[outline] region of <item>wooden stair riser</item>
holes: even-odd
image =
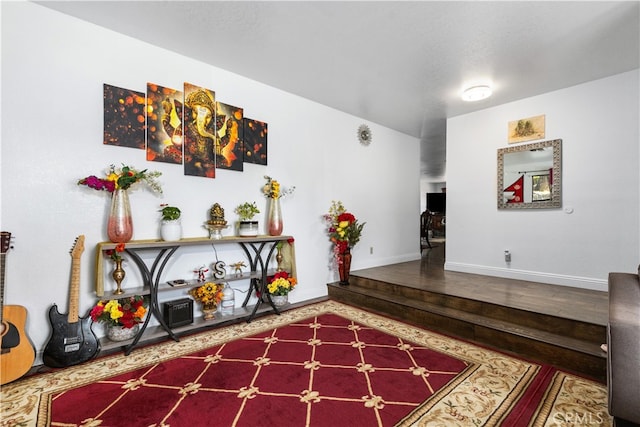
[[[403,320],[442,333],[485,345],[542,363],[550,364],[569,371],[578,373],[602,382],[606,381],[606,358],[601,355],[588,354],[578,350],[551,344],[524,336],[497,329],[479,325],[462,319],[431,312],[419,308],[354,291],[352,287],[340,287],[329,285],[329,298],[339,301],[372,310],[385,315]]]
[[[485,302],[408,287],[360,277],[352,276],[350,282],[354,290],[360,288],[373,290],[403,297],[415,301],[419,301],[481,315],[489,318],[516,323],[520,325],[595,343],[600,344],[606,341],[606,327],[600,325],[532,312]]]
[[[506,333],[496,333],[495,330],[476,325],[474,329],[476,341],[515,355],[555,366],[565,370],[589,377],[602,383],[606,383],[606,359],[603,355],[597,356],[579,351],[558,346],[540,341],[535,341],[515,335]]]

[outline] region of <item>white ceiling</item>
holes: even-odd
[[[289,92],[421,139],[422,175],[435,181],[445,176],[445,142],[447,118],[639,68],[640,36],[640,10],[638,1],[493,2],[481,1],[454,2],[414,1],[319,2],[275,1],[42,1],[42,5]],[[460,101],[460,92],[463,85],[487,80],[494,85],[494,95],[487,100],[471,103]]]

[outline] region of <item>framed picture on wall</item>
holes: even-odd
[[[508,143],[516,143],[545,138],[545,115],[541,115],[509,122],[508,127]]]

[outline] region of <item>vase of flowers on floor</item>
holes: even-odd
[[[285,271],[281,271],[268,278],[267,290],[271,299],[275,306],[282,306],[288,303],[288,294],[294,289],[297,284],[296,278],[292,277]]]
[[[134,296],[105,301],[101,300],[91,310],[90,315],[93,321],[103,323],[107,326],[107,337],[114,341],[122,341],[130,339],[136,336],[139,331],[139,325],[142,321],[147,311],[147,303],[144,297],[137,295]]]
[[[338,283],[342,285],[349,285],[349,280],[351,264],[352,255],[348,246],[344,251],[337,254],[337,263],[340,282]]]
[[[334,244],[333,249],[334,259],[340,278],[340,285],[349,285],[349,279],[352,255],[351,250],[359,241],[361,237],[363,228],[366,222],[360,224],[353,214],[347,211],[341,201],[332,201],[329,211],[324,217],[327,224],[327,231],[330,241]]]
[[[291,187],[287,189],[281,186],[279,182],[268,176],[263,176],[267,181],[262,190],[263,194],[269,199],[269,203],[267,219],[267,233],[272,236],[280,236],[283,231],[283,221],[280,200],[283,197],[294,192],[295,187]]]
[[[203,318],[205,320],[210,320],[215,318],[215,314],[223,296],[223,286],[212,282],[207,282],[200,286],[192,289],[188,292],[193,298],[202,304]]]
[[[107,235],[110,241],[117,243],[124,243],[130,241],[133,235],[133,226],[131,210],[129,201],[128,190],[132,185],[138,182],[144,182],[154,191],[162,193],[161,185],[156,180],[162,173],[157,171],[149,171],[145,170],[139,171],[129,166],[123,165],[120,169],[116,169],[112,164],[105,178],[99,178],[93,175],[83,178],[78,181],[78,185],[85,185],[90,188],[101,191],[106,191],[112,193],[111,204],[107,224]]]

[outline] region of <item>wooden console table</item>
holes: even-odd
[[[239,315],[232,316],[229,320],[246,317],[247,311],[246,307],[253,290],[260,294],[257,302],[248,316],[247,323],[254,319],[262,303],[268,302],[274,313],[281,314],[266,289],[267,276],[276,273],[268,271],[268,266],[276,248],[277,243],[282,242],[287,248],[291,264],[290,273],[295,276],[295,260],[293,244],[287,241],[293,241],[292,236],[259,236],[255,237],[225,237],[221,239],[199,238],[188,238],[177,241],[147,240],[130,241],[126,243],[125,251],[135,263],[141,273],[143,284],[139,287],[123,289],[125,293],[118,295],[107,295],[111,299],[118,299],[136,295],[149,295],[149,308],[148,313],[138,333],[129,344],[125,346],[125,355],[129,354],[141,339],[152,316],[159,322],[161,328],[156,328],[176,341],[180,341],[172,329],[167,325],[161,312],[158,294],[163,291],[176,290],[161,279],[163,272],[170,258],[182,247],[209,245],[236,244],[242,248],[249,262],[250,272],[237,277],[232,276],[221,279],[210,278],[206,280],[216,282],[226,282],[238,280],[250,280],[249,288]],[[103,242],[97,245],[96,256],[96,295],[104,299],[104,271],[105,251],[115,250],[117,243]],[[157,252],[150,267],[141,257],[140,252]],[[188,289],[199,286],[203,282],[189,281],[184,288]],[[205,325],[197,324],[176,329],[186,330]],[[158,336],[157,330],[153,335]]]

